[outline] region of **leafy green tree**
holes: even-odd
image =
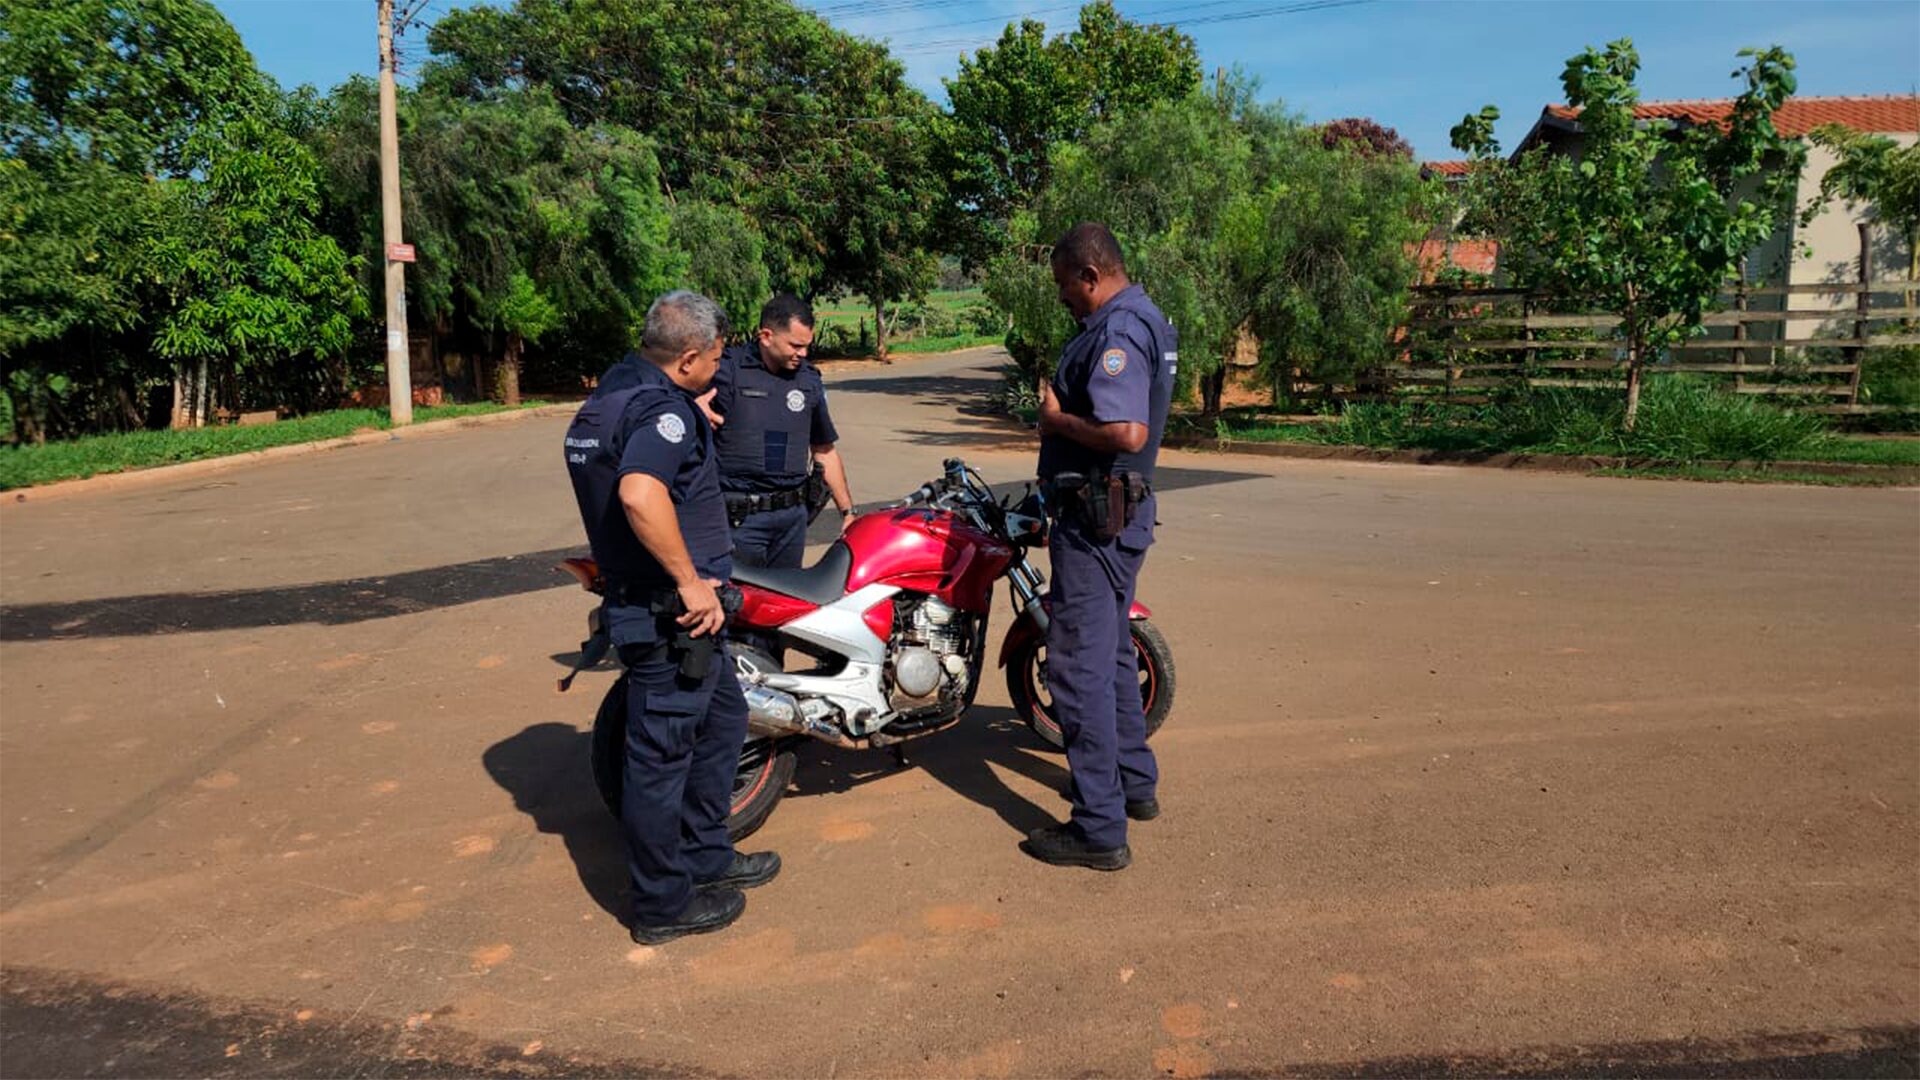
[[[1391,329],[1404,323],[1408,289],[1416,274],[1411,251],[1441,212],[1433,188],[1423,182],[1410,155],[1380,152],[1370,140],[1339,139],[1328,148],[1324,133],[1281,130],[1258,140],[1264,150],[1256,164],[1256,189],[1224,226],[1223,244],[1228,248],[1233,277],[1250,297],[1248,326],[1259,343],[1261,373],[1280,399],[1292,395],[1296,370],[1307,383],[1347,382],[1359,371],[1387,362],[1392,345]]]
[[[631,131],[607,124],[577,129],[545,89],[497,91],[480,101],[456,98],[430,87],[404,94],[400,102],[403,214],[419,259],[410,275],[409,310],[424,326],[489,359],[493,374],[485,391],[514,401],[529,343],[575,358],[579,375],[597,371],[630,347],[650,299],[684,280],[688,260],[669,240],[670,223],[651,144]],[[375,87],[359,78],[335,90],[309,136],[329,175],[329,229],[362,252],[379,253],[380,231]],[[363,283],[371,294],[380,286],[370,275]]]
[[[1081,139],[1093,126],[1128,111],[1188,95],[1199,86],[1200,68],[1193,41],[1173,28],[1127,22],[1108,0],[1098,0],[1082,8],[1076,30],[1048,40],[1043,23],[1030,19],[1008,24],[997,43],[960,60],[959,74],[945,82],[953,121],[950,136],[942,142],[952,199],[946,228],[971,259],[983,260],[1005,242],[1012,217],[1046,187],[1051,173],[1050,148]]]
[[[683,199],[670,209],[670,244],[688,257],[687,285],[720,303],[735,328],[749,328],[757,324],[759,309],[771,293],[764,257],[764,241],[750,219],[736,208],[695,199]]]
[[[643,133],[671,151],[662,161],[658,185],[677,202],[686,197],[741,211],[762,236],[770,285],[808,295],[854,289],[900,291],[900,266],[917,265],[929,232],[914,220],[890,225],[903,209],[942,202],[939,175],[921,164],[935,115],[930,102],[905,83],[904,70],[883,45],[847,35],[786,0],[733,0],[723,4],[642,0],[520,0],[509,10],[478,6],[453,12],[436,24],[429,40],[438,57],[423,75],[426,86],[480,101],[511,87],[545,88],[578,128],[600,124]]]
[[[154,243],[153,266],[171,300],[156,321],[155,353],[178,364],[175,425],[204,423],[216,379],[229,384],[228,400],[236,399],[240,377],[279,368],[275,394],[300,387],[307,402],[320,399],[334,380],[314,362],[337,358],[351,343],[353,319],[367,315],[365,295],[355,287],[352,262],[316,225],[318,170],[306,148],[267,118],[249,116],[218,125],[204,124],[185,145],[208,163],[203,177],[166,181],[168,225]]]
[[[254,267],[251,287],[260,303],[251,325],[206,319],[206,309],[180,310],[187,297],[172,275],[187,263],[209,269],[215,253],[194,244],[214,244],[223,225],[183,212],[182,203],[200,200],[210,209],[256,204],[295,214],[309,201],[270,169],[247,164],[261,152],[299,172],[299,149],[274,140],[270,129],[283,122],[278,91],[259,73],[232,27],[205,0],[13,0],[0,35],[0,189],[5,189],[0,221],[0,366],[15,433],[30,438],[143,422],[149,387],[165,380],[170,370],[155,335],[172,326],[171,344],[184,347],[183,326],[248,334],[246,342],[230,338],[201,357],[217,365],[266,339],[332,347],[306,332],[351,310],[303,311],[302,305],[343,294],[323,279],[342,264],[295,219],[278,223],[285,249],[306,259],[299,269]],[[275,376],[308,368],[282,352]],[[238,391],[234,371],[214,367],[215,380]],[[217,197],[199,192],[214,176],[227,186]],[[236,144],[215,132],[246,133]]]
[[[892,95],[885,100],[900,121],[866,134],[862,142],[847,149],[847,168],[835,182],[838,189],[833,224],[840,242],[830,248],[815,286],[825,293],[861,291],[875,307],[875,353],[885,359],[892,325],[886,312],[890,303],[922,300],[938,274],[939,212],[946,192],[934,159],[942,118],[918,93]]]
[[[1628,39],[1569,58],[1561,80],[1568,105],[1577,110],[1582,137],[1578,159],[1536,149],[1514,164],[1501,164],[1490,126],[1497,113],[1485,110],[1455,128],[1454,145],[1475,154],[1488,183],[1514,197],[1480,203],[1503,240],[1502,261],[1517,281],[1568,297],[1583,298],[1620,317],[1627,370],[1626,429],[1631,430],[1637,415],[1643,367],[1663,349],[1698,331],[1707,307],[1747,253],[1771,236],[1788,215],[1805,148],[1778,135],[1771,115],[1796,87],[1793,58],[1778,47],[1740,52],[1747,63],[1733,74],[1746,82],[1724,128],[1706,124],[1678,132],[1665,121],[1640,122],[1634,114],[1639,56]]]
[[[152,368],[137,334],[143,324],[142,285],[151,279],[146,250],[157,214],[157,187],[103,163],[69,155],[40,155],[32,165],[20,158],[0,158],[0,371],[0,433],[35,442],[101,424],[118,427],[140,424],[145,411],[136,394]]]
[[[0,71],[7,76],[8,88],[0,103],[0,143],[11,157],[70,151],[136,175],[177,176],[189,174],[203,163],[205,150],[188,146],[205,121],[251,112],[269,105],[273,94],[230,24],[205,0],[9,0],[0,47]]]
[[[1017,244],[992,264],[986,291],[1013,323],[1010,345],[1027,378],[1045,369],[1075,329],[1054,300],[1044,244],[1081,219],[1106,222],[1123,242],[1132,278],[1142,285],[1180,331],[1183,382],[1198,381],[1204,410],[1219,411],[1229,362],[1250,334],[1257,341],[1268,376],[1284,390],[1297,366],[1311,378],[1331,379],[1383,358],[1412,276],[1407,244],[1423,231],[1423,189],[1410,160],[1323,146],[1319,135],[1279,108],[1254,105],[1249,85],[1235,80],[1216,94],[1193,94],[1093,128],[1083,142],[1058,148],[1053,181],[1029,213],[1016,214],[1012,228]]]

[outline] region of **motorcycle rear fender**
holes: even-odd
[[[1023,611],[1009,628],[1000,650],[997,667],[1005,668],[1016,651],[1039,639],[1039,631],[1033,619]],[[1142,603],[1135,601],[1129,611],[1129,620],[1142,620],[1151,618],[1151,611]],[[1042,599],[1042,607],[1051,612],[1051,605],[1049,599]]]

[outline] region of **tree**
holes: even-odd
[[[720,303],[735,328],[749,328],[757,324],[758,311],[769,295],[770,288],[763,253],[764,241],[750,219],[736,208],[694,199],[683,199],[671,208],[670,238],[672,246],[688,256],[687,281],[690,287]]]
[[[135,175],[183,176],[196,170],[206,153],[188,146],[204,123],[267,106],[273,94],[230,24],[205,0],[9,0],[5,34],[0,36],[0,69],[9,81],[0,111],[0,143],[11,158],[70,152]]]
[[[1889,137],[1857,131],[1838,124],[1823,125],[1811,133],[1811,142],[1834,153],[1836,160],[1823,177],[1816,199],[1802,212],[1803,224],[1809,223],[1837,197],[1850,205],[1864,205],[1906,241],[1909,259],[1907,278],[1920,278],[1920,143],[1902,146]]]
[[[1235,79],[1212,94],[1195,93],[1095,127],[1082,142],[1057,149],[1053,182],[1030,211],[1016,215],[1011,230],[1020,245],[994,261],[985,287],[997,306],[1011,317],[1010,347],[1028,377],[1040,373],[1075,329],[1054,298],[1044,245],[1076,220],[1100,220],[1114,229],[1127,255],[1129,269],[1176,326],[1181,339],[1183,387],[1198,383],[1205,412],[1219,412],[1229,363],[1249,333],[1259,342],[1264,369],[1277,386],[1289,385],[1294,367],[1326,380],[1383,357],[1412,275],[1406,246],[1422,232],[1423,189],[1411,161],[1322,147],[1320,136],[1280,108],[1255,105],[1250,85]]]
[[[1279,400],[1292,394],[1296,370],[1309,383],[1348,381],[1359,371],[1386,362],[1392,347],[1391,330],[1405,321],[1407,292],[1416,272],[1411,252],[1436,218],[1439,210],[1434,189],[1422,181],[1410,154],[1380,153],[1369,140],[1338,139],[1328,148],[1323,127],[1318,133],[1277,130],[1258,141],[1267,149],[1256,166],[1256,191],[1227,223],[1224,236],[1234,276],[1250,299],[1248,325],[1259,344],[1261,373]]]
[[[875,354],[885,360],[892,323],[887,316],[887,304],[923,298],[938,273],[936,230],[945,189],[934,162],[936,134],[944,121],[920,95],[898,94],[880,98],[901,120],[868,133],[845,149],[847,168],[834,182],[837,189],[832,226],[841,242],[830,249],[815,284],[827,292],[859,290],[875,308]]]
[[[156,215],[156,187],[102,163],[71,155],[40,155],[33,165],[20,158],[0,158],[0,369],[0,434],[33,441],[102,424],[117,427],[140,424],[146,411],[135,395],[150,369],[141,344],[127,341],[142,325],[141,288],[148,279],[147,245]]]
[[[646,306],[656,294],[683,282],[688,260],[669,241],[670,223],[650,142],[630,131],[607,124],[576,128],[545,88],[495,91],[482,101],[465,100],[429,87],[403,94],[400,104],[404,213],[418,256],[408,300],[419,323],[488,357],[494,372],[483,392],[517,400],[522,362],[530,342],[567,353],[595,372],[632,346]],[[378,254],[380,237],[374,87],[364,78],[338,87],[315,125],[311,139],[330,176],[329,227],[360,251]],[[370,278],[363,281],[370,294],[379,284]]]
[[[1345,144],[1366,156],[1391,156],[1412,160],[1414,156],[1413,148],[1393,128],[1385,127],[1370,119],[1357,117],[1337,120],[1321,125],[1318,129],[1322,145],[1325,149],[1335,149]]]
[[[910,140],[930,135],[931,104],[906,83],[903,68],[881,44],[853,38],[786,0],[734,0],[721,4],[632,0],[520,0],[509,10],[478,6],[452,12],[436,24],[429,40],[438,58],[423,73],[424,86],[478,101],[514,87],[543,88],[578,128],[602,125],[640,132],[671,149],[657,174],[660,190],[675,202],[687,197],[744,212],[763,239],[770,284],[806,295],[873,286],[874,267],[889,258],[909,258],[922,229],[899,234],[877,224],[904,192],[916,202],[929,198],[919,177],[905,186],[892,175],[898,171],[920,172]]]
[[[0,221],[0,362],[13,430],[28,439],[145,421],[147,391],[169,373],[153,337],[166,326],[185,327],[206,312],[182,313],[185,295],[169,274],[187,262],[209,269],[215,228],[182,209],[216,175],[228,186],[206,205],[236,207],[253,200],[296,215],[308,201],[267,170],[246,164],[263,151],[298,172],[298,148],[274,141],[270,129],[282,122],[279,92],[256,68],[232,27],[204,0],[14,0],[0,36],[0,192]],[[342,313],[297,311],[301,304],[340,293],[321,280],[339,263],[322,245],[309,246],[300,220],[277,222],[303,267],[255,267],[251,287],[263,305],[250,332],[284,341],[311,341],[304,328]],[[246,132],[241,145],[213,135]]]
[[[1121,18],[1109,0],[1098,0],[1082,8],[1076,30],[1047,40],[1044,25],[1034,19],[1008,24],[997,43],[960,60],[959,74],[945,82],[953,121],[950,136],[942,142],[952,201],[946,226],[970,260],[982,261],[1005,243],[1009,221],[1046,187],[1051,173],[1050,148],[1081,139],[1094,125],[1156,102],[1183,98],[1199,86],[1200,70],[1193,40],[1172,28],[1131,23]]]
[[[251,115],[219,125],[203,124],[186,146],[208,163],[203,178],[166,181],[168,226],[155,244],[153,264],[171,300],[155,325],[154,352],[176,363],[174,427],[205,424],[217,381],[227,382],[227,400],[236,400],[238,377],[261,370],[281,369],[273,383],[280,392],[304,381],[307,401],[318,399],[331,379],[308,361],[339,356],[350,345],[353,319],[367,316],[366,296],[355,287],[352,261],[316,226],[318,170],[306,148],[266,118]]]
[[[1582,139],[1579,159],[1532,150],[1517,163],[1501,164],[1491,130],[1492,111],[1469,117],[1453,131],[1455,146],[1476,154],[1478,173],[1518,196],[1503,207],[1482,199],[1502,236],[1503,260],[1517,282],[1589,301],[1619,317],[1627,368],[1625,427],[1631,431],[1637,415],[1643,365],[1664,348],[1698,331],[1705,310],[1748,252],[1767,239],[1786,218],[1805,148],[1778,135],[1771,115],[1795,88],[1793,57],[1778,47],[1740,52],[1747,62],[1733,74],[1746,82],[1724,126],[1703,125],[1680,131],[1667,121],[1640,122],[1634,115],[1639,58],[1630,41],[1623,39],[1569,58],[1562,79],[1568,105],[1577,112]]]

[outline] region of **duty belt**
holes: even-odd
[[[805,500],[805,486],[769,493],[725,493],[724,497],[730,515],[743,516],[750,514],[780,510],[802,505]]]
[[[1109,473],[1084,474],[1072,472],[1063,472],[1042,481],[1042,493],[1046,497],[1049,515],[1059,522],[1079,521],[1098,541],[1105,542],[1118,537],[1131,522],[1136,511],[1151,494],[1151,484],[1144,475],[1126,470],[1116,470]]]
[[[1039,488],[1049,507],[1057,515],[1063,505],[1072,501],[1086,498],[1093,488],[1107,486],[1113,474],[1099,473],[1089,475],[1071,472],[1065,472],[1040,481]],[[1152,493],[1152,482],[1139,474],[1119,469],[1118,474],[1124,481],[1133,485],[1138,500]]]

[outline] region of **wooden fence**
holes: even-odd
[[[1675,344],[1642,366],[1644,376],[1690,372],[1717,377],[1736,393],[1814,400],[1807,408],[1825,413],[1861,413],[1902,408],[1861,402],[1861,369],[1876,350],[1920,344],[1920,307],[1913,303],[1920,281],[1871,282],[1871,255],[1863,244],[1857,282],[1757,287],[1735,285],[1721,296],[1721,309],[1704,317],[1705,335]],[[1488,389],[1522,382],[1541,387],[1618,388],[1625,379],[1625,344],[1614,334],[1619,320],[1569,301],[1526,290],[1424,286],[1414,289],[1412,312],[1398,362],[1364,376],[1352,396],[1419,395],[1470,402]],[[1830,307],[1809,307],[1816,297],[1828,300]]]

